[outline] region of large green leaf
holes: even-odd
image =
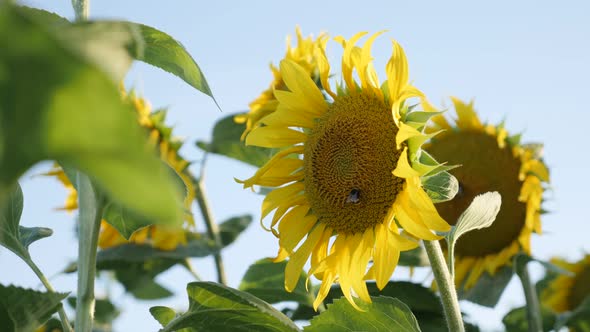
[[[48,228],[38,227],[27,228],[19,225],[23,207],[23,194],[20,186],[17,182],[13,187],[5,201],[0,203],[0,245],[4,246],[26,261],[30,261],[30,256],[28,250],[30,244],[42,238],[52,235],[52,230]]]
[[[379,290],[375,282],[367,282],[367,288],[371,296],[383,296],[395,298],[401,301],[410,308],[412,312],[433,313],[441,313],[442,309],[440,301],[436,295],[429,289],[419,284],[405,281],[391,281],[381,290]],[[335,285],[330,290],[326,299],[328,303],[334,299],[337,299],[343,296],[342,292],[339,286]]]
[[[211,142],[197,142],[197,146],[205,151],[226,156],[246,163],[255,166],[259,167],[265,164],[272,156],[273,150],[254,146],[246,146],[240,138],[245,128],[245,124],[239,124],[234,121],[234,117],[238,114],[232,114],[221,119],[214,125]]]
[[[300,304],[311,307],[313,302],[313,295],[306,290],[305,281],[308,275],[302,270],[299,280],[295,288],[292,292],[285,291],[285,276],[284,272],[286,267],[287,261],[277,263],[273,263],[271,259],[267,258],[257,261],[248,268],[239,286],[240,290],[245,291],[269,303],[276,303],[286,301],[294,301]]]
[[[115,202],[108,202],[103,209],[103,219],[107,221],[111,225],[117,229],[117,230],[124,238],[129,239],[133,232],[143,227],[149,226],[154,223],[154,221],[136,213]]]
[[[304,328],[304,331],[317,332],[355,331],[376,332],[389,331],[412,332],[416,332],[420,331],[417,320],[407,306],[402,302],[397,299],[386,297],[372,297],[372,303],[365,303],[359,300],[357,303],[363,311],[356,310],[346,299],[342,298],[334,301],[333,304],[329,305],[327,310],[311,320],[311,325]]]
[[[0,284],[0,322],[2,322],[0,329],[7,332],[15,331],[30,331],[34,330],[50,318],[61,306],[61,301],[68,295],[63,293],[45,293],[13,286],[5,286]]]
[[[39,9],[27,7],[20,8],[37,21],[60,29],[60,34],[64,39],[76,39],[75,49],[96,60],[99,65],[109,64],[109,60],[114,59],[107,71],[117,77],[124,73],[130,64],[131,56],[136,59],[160,68],[177,76],[196,89],[214,98],[204,75],[195,61],[183,46],[171,36],[150,26],[124,21],[91,21],[71,23],[66,19],[54,13]],[[128,54],[119,54],[120,48],[112,49],[112,45],[122,45],[127,47]]]
[[[142,56],[138,56],[137,59],[160,68],[177,76],[196,89],[214,98],[209,86],[203,74],[198,65],[181,43],[177,41],[169,35],[152,27],[141,24],[136,24],[139,28],[141,34],[145,43],[145,48]]]
[[[44,159],[55,159],[89,174],[94,182],[112,198],[139,214],[148,216],[160,223],[174,224],[181,221],[182,214],[180,197],[169,176],[148,144],[137,122],[131,106],[122,102],[117,84],[70,45],[55,35],[55,29],[46,28],[34,19],[28,17],[26,11],[4,3],[0,9],[0,121],[0,197],[5,196],[7,188],[31,166]]]
[[[161,331],[175,331],[185,328],[190,328],[195,331],[258,331],[262,332],[269,331],[299,331],[296,325],[284,315],[265,302],[247,293],[218,284],[210,282],[195,282],[187,284],[187,291],[189,298],[189,308],[187,312],[171,320],[171,310],[167,310],[162,307],[150,311],[160,323],[167,323]]]

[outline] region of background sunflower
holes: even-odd
[[[541,205],[544,188],[549,180],[549,172],[541,158],[541,147],[537,145],[520,145],[520,135],[509,136],[503,125],[496,126],[482,123],[473,107],[473,102],[467,104],[456,98],[452,98],[455,112],[457,116],[452,126],[442,114],[433,118],[434,125],[428,129],[433,132],[444,131],[432,139],[425,149],[436,158],[460,166],[450,171],[459,181],[459,192],[453,200],[435,205],[438,211],[450,224],[455,224],[461,214],[469,205],[475,196],[490,191],[498,191],[502,196],[502,205],[494,223],[490,227],[470,232],[459,239],[455,248],[455,275],[456,283],[466,289],[471,288],[484,271],[493,275],[502,267],[511,264],[512,257],[520,251],[531,254],[530,238],[532,233],[541,233]]]

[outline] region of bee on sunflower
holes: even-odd
[[[149,142],[158,152],[162,161],[175,171],[186,187],[186,195],[184,201],[185,212],[184,217],[185,223],[183,228],[179,229],[156,225],[152,225],[138,230],[127,240],[106,220],[102,219],[98,242],[99,247],[104,249],[126,243],[149,243],[158,249],[167,250],[172,250],[181,244],[186,244],[186,231],[194,230],[195,224],[191,211],[191,205],[194,199],[194,187],[192,178],[188,170],[189,162],[179,155],[179,150],[183,143],[172,136],[172,129],[164,124],[166,115],[166,110],[153,112],[149,103],[144,99],[131,92],[129,95],[121,88],[123,99],[132,104],[137,114],[138,123],[146,130],[146,138]],[[57,209],[72,212],[78,208],[78,199],[76,190],[61,168],[57,165],[44,175],[55,176],[69,192],[64,206]]]
[[[428,127],[426,132],[443,132],[432,139],[424,148],[435,158],[460,166],[450,171],[459,181],[460,190],[453,200],[437,204],[436,208],[443,218],[454,225],[463,211],[469,206],[475,196],[485,192],[496,191],[500,193],[502,198],[502,205],[494,222],[490,227],[470,232],[460,238],[455,247],[455,283],[465,289],[473,287],[484,271],[493,275],[502,267],[510,264],[513,256],[521,251],[531,255],[530,239],[532,232],[541,234],[541,205],[543,198],[544,187],[549,181],[549,171],[542,159],[539,145],[520,145],[520,135],[509,136],[502,124],[497,126],[482,123],[473,106],[473,102],[467,104],[456,98],[452,99],[457,118],[452,126],[442,113],[432,118],[433,125]]]
[[[323,39],[314,52],[320,83],[315,82],[308,69],[288,57],[281,61],[279,70],[284,86],[274,88],[273,97],[276,101],[276,109],[261,119],[245,138],[246,145],[280,149],[277,153],[250,178],[239,182],[247,189],[256,185],[275,187],[262,202],[262,219],[274,211],[268,230],[278,237],[279,249],[275,261],[289,259],[285,272],[285,288],[289,291],[294,289],[304,265],[309,259],[311,266],[309,273],[323,281],[313,305],[316,310],[335,281],[339,283],[344,295],[353,306],[357,307],[352,293],[365,302],[371,300],[364,280],[375,279],[379,288],[385,287],[395,269],[401,252],[417,247],[419,239],[436,240],[442,238],[433,232],[447,232],[451,227],[439,215],[421,183],[421,177],[435,174],[444,168],[420,150],[422,143],[432,136],[423,133],[425,122],[436,113],[422,92],[409,83],[408,63],[402,47],[393,40],[393,53],[385,69],[387,79],[381,86],[373,65],[371,53],[372,44],[381,33],[374,34],[360,47],[355,44],[367,33],[359,33],[347,40],[342,37],[334,38],[342,47],[342,83],[333,88],[329,83],[330,65],[325,54],[327,41]],[[409,106],[409,99],[415,99],[424,111],[418,111],[419,105]]]

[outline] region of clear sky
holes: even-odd
[[[176,133],[188,140],[182,152],[189,160],[199,160],[201,154],[193,143],[198,140],[208,140],[214,122],[230,113],[243,110],[270,82],[269,62],[278,63],[285,51],[285,37],[300,25],[304,34],[327,32],[332,36],[341,35],[348,38],[358,31],[374,32],[386,29],[389,33],[377,40],[373,53],[379,73],[392,52],[388,38],[396,38],[405,49],[409,60],[411,80],[437,105],[450,104],[448,96],[453,95],[465,99],[474,98],[482,119],[496,123],[506,118],[506,128],[512,133],[523,131],[524,142],[545,142],[545,159],[551,171],[552,185],[545,206],[551,213],[543,216],[544,235],[533,235],[533,255],[545,259],[557,254],[576,260],[590,250],[590,218],[587,214],[590,157],[586,145],[590,113],[587,109],[590,71],[590,6],[588,2],[522,1],[475,2],[471,1],[289,1],[126,1],[102,0],[91,2],[91,18],[122,19],[146,24],[164,31],[181,41],[201,66],[223,111],[219,111],[210,99],[175,77],[144,64],[135,64],[128,76],[127,87],[135,87],[156,107],[169,107],[169,123],[174,124]],[[27,173],[21,181],[26,199],[22,225],[51,227],[55,235],[32,245],[32,255],[46,275],[54,275],[76,257],[77,247],[74,232],[75,216],[52,210],[64,202],[65,192],[54,179],[31,176],[48,170],[51,164],[45,162]],[[258,219],[261,197],[241,189],[232,179],[251,176],[255,169],[222,157],[212,156],[209,161],[207,184],[213,210],[219,221],[248,212]],[[157,279],[179,295],[166,301],[138,302],[122,294],[121,287],[99,285],[98,293],[110,292],[116,302],[125,310],[115,326],[118,331],[151,331],[160,327],[147,310],[152,305],[166,305],[181,309],[186,307],[185,285],[192,278],[180,268],[174,268]],[[254,223],[239,240],[223,252],[230,284],[236,288],[249,263],[277,252],[275,238]],[[479,324],[487,330],[502,330],[501,318],[510,308],[525,303],[520,286],[513,280],[498,306],[491,310],[462,302],[462,308],[476,317]],[[39,283],[32,272],[10,252],[0,248],[0,282],[39,288]],[[23,2],[71,18],[73,13],[69,0]],[[59,291],[75,290],[75,276],[55,276],[51,280]],[[211,258],[193,262],[203,279],[215,279]],[[393,278],[407,278],[407,272],[400,268]],[[339,61],[339,51],[328,54],[330,61]],[[541,269],[531,265],[534,277],[540,277]]]

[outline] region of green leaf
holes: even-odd
[[[0,193],[13,183],[30,167],[41,160],[52,159],[80,170],[90,176],[97,185],[113,199],[139,214],[151,217],[160,223],[176,224],[182,221],[181,200],[171,180],[152,149],[148,146],[145,134],[141,129],[131,106],[122,102],[117,84],[77,52],[71,50],[77,47],[68,44],[55,34],[55,29],[47,29],[26,15],[26,11],[4,4],[0,8],[0,119],[0,142],[4,143],[0,150]]]
[[[368,291],[371,296],[384,296],[398,299],[410,308],[413,312],[430,313],[441,313],[442,309],[440,301],[436,295],[429,289],[419,284],[405,281],[391,281],[381,290],[379,290],[375,282],[367,282],[367,287]],[[340,286],[336,285],[331,288],[327,297],[326,298],[326,302],[339,298],[343,296]]]
[[[306,290],[305,281],[308,275],[302,270],[299,280],[295,288],[292,292],[285,291],[285,275],[284,273],[287,263],[286,261],[275,263],[269,258],[265,258],[257,261],[248,268],[239,286],[239,290],[247,292],[267,302],[272,304],[285,301],[294,301],[300,304],[312,307],[313,301],[313,295]]]
[[[314,332],[343,331],[354,331],[377,332],[385,331],[416,332],[420,331],[417,320],[407,306],[402,302],[397,299],[386,297],[372,297],[372,303],[365,303],[359,300],[357,303],[363,311],[356,310],[347,300],[343,298],[335,300],[333,304],[328,305],[328,309],[311,320],[311,325],[304,328],[304,331]]]
[[[66,25],[62,24],[54,26],[55,34],[72,52],[84,58],[104,71],[117,83],[124,79],[133,61],[132,55],[142,55],[144,50],[144,42],[141,36],[141,32],[137,26],[126,22],[108,21],[86,21],[84,22],[78,22]]]
[[[505,266],[499,270],[492,276],[487,272],[483,272],[474,286],[465,291],[463,284],[458,290],[458,295],[460,300],[466,300],[487,307],[491,308],[495,307],[504,291],[511,279],[514,273],[513,268],[509,266]],[[467,280],[468,276],[464,279]]]
[[[41,227],[34,227],[28,228],[30,227],[19,226],[20,242],[28,252],[29,245],[36,241],[50,236],[53,234],[53,230],[49,228]]]
[[[502,321],[507,331],[522,332],[528,332],[529,330],[528,322],[527,317],[527,311],[526,307],[521,307],[513,309],[509,312],[503,317]],[[541,306],[542,324],[544,332],[552,331],[556,321],[555,315],[549,310]]]
[[[160,68],[177,76],[193,87],[211,97],[215,100],[208,84],[201,70],[198,65],[181,43],[177,41],[169,35],[152,27],[141,24],[135,24],[139,29],[145,43],[145,47],[143,55],[136,54],[136,59]]]
[[[450,246],[454,246],[455,242],[463,235],[468,232],[479,229],[486,228],[492,225],[500,209],[501,203],[501,195],[497,192],[487,192],[487,193],[476,196],[466,210],[462,213],[457,222],[446,238]]]
[[[161,306],[154,306],[156,307],[151,307],[149,310],[153,317],[164,327],[170,323],[176,316],[176,315],[175,311],[167,307]]]
[[[422,180],[422,184],[423,188],[429,196],[434,203],[438,203],[448,201],[454,198],[459,190],[459,182],[454,176],[447,172],[443,171],[431,176],[425,177]]]
[[[399,266],[418,267],[429,266],[429,263],[427,255],[423,247],[420,246],[414,249],[406,251],[402,251],[398,263]]]
[[[0,320],[2,323],[2,331],[30,331],[34,330],[50,318],[61,306],[61,301],[68,295],[63,293],[45,293],[13,286],[5,286],[0,284]]]
[[[558,330],[565,326],[571,327],[570,331],[583,332],[590,332],[590,296],[587,296],[577,308],[571,312],[567,312],[558,316],[555,325],[555,330]]]
[[[216,123],[213,130],[211,143],[198,142],[197,146],[205,151],[221,155],[244,162],[251,165],[259,167],[265,164],[272,156],[273,150],[254,146],[246,146],[240,138],[245,128],[245,124],[239,124],[234,121],[234,117],[238,114],[232,114],[221,119]]]
[[[170,311],[159,308],[154,311],[159,315],[155,318],[161,322],[169,322],[161,331],[176,331],[183,328],[191,328],[197,331],[261,331],[299,331],[296,325],[283,314],[275,309],[267,303],[247,293],[218,284],[210,282],[194,282],[187,285],[187,291],[189,298],[189,308],[187,312],[169,321]]]
[[[140,262],[144,262],[151,259],[156,258],[176,259],[178,260],[190,257],[205,257],[218,252],[220,250],[215,246],[215,242],[202,236],[198,238],[189,238],[186,245],[180,245],[173,250],[162,250],[155,248],[148,244],[141,244],[129,243],[109,248],[102,250],[97,253],[97,264],[103,264],[117,262],[123,263]]]
[[[25,261],[30,261],[30,256],[28,250],[30,244],[38,240],[52,235],[52,230],[48,228],[36,227],[31,228],[25,227],[19,225],[23,207],[23,195],[21,187],[17,182],[9,193],[4,202],[0,202],[0,244],[13,252]]]
[[[219,233],[223,247],[227,246],[234,242],[243,231],[251,224],[252,220],[252,215],[242,215],[244,216],[234,217],[229,219],[219,224]]]
[[[107,64],[110,58],[115,60],[114,68],[122,68],[122,57],[106,51],[115,43],[123,43],[134,58],[160,68],[177,76],[198,90],[214,98],[203,73],[196,62],[181,44],[168,34],[146,25],[122,21],[101,21],[77,22],[72,24],[66,19],[48,11],[27,7],[21,7],[23,11],[36,20],[47,25],[56,25],[60,28],[66,25],[82,28],[64,38],[76,38],[85,54],[93,58],[103,64]],[[70,33],[65,28],[62,32]],[[129,58],[124,61],[130,63]],[[119,52],[114,49],[110,51]],[[101,59],[102,55],[106,57]]]
[[[0,207],[1,211],[0,216],[0,244],[10,250],[23,259],[29,259],[29,254],[22,242],[21,243],[19,228],[19,223],[23,208],[23,194],[20,185],[16,183],[4,201],[0,203]]]
[[[144,217],[130,210],[115,202],[108,202],[103,209],[103,219],[107,221],[111,225],[126,239],[129,239],[133,232],[139,229],[150,225],[154,223],[154,221]]]

